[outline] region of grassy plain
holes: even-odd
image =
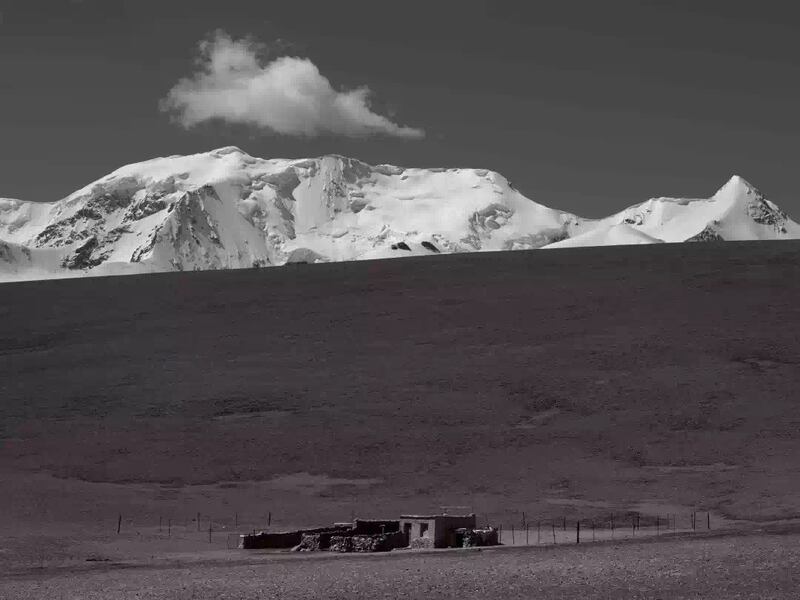
[[[389,516],[465,504],[493,525],[560,517],[604,520],[611,512],[678,513],[685,523],[691,509],[710,510],[715,520],[765,521],[799,516],[800,444],[800,243],[784,242],[654,246],[480,254],[267,269],[2,284],[0,299],[0,569],[78,564],[93,556],[115,560],[225,549],[231,533],[264,527],[271,513],[273,528],[322,524],[352,516]]]

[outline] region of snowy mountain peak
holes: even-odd
[[[733,174],[729,179],[722,187],[724,188],[730,186],[734,186],[739,187],[741,186],[749,188],[753,186],[741,176],[737,174]]]
[[[755,201],[762,200],[763,196],[759,190],[739,175],[733,175],[712,197],[713,200],[724,203],[735,204],[746,204]]]
[[[211,151],[208,153],[217,156],[224,156],[230,154],[237,154],[245,156],[250,156],[244,151],[236,146],[228,146],[222,147]]]
[[[77,275],[236,268],[277,265],[293,262],[340,261],[456,252],[550,248],[573,246],[720,240],[800,238],[800,227],[741,177],[734,176],[710,199],[655,198],[604,219],[591,220],[543,206],[523,196],[499,173],[482,169],[454,168],[407,168],[384,164],[372,166],[359,160],[334,154],[308,159],[260,159],[231,146],[199,154],[158,158],[122,167],[57,202],[45,203],[0,200],[0,279],[27,279]]]
[[[557,247],[569,246],[617,244],[620,236],[618,225],[628,225],[637,232],[649,236],[655,241],[671,242],[700,241],[732,241],[786,239],[800,239],[800,227],[773,203],[768,200],[753,186],[740,176],[735,175],[709,199],[669,198],[655,198],[629,208],[611,217],[598,221],[591,235],[578,236],[562,242]],[[625,235],[626,243],[641,243],[641,239]]]

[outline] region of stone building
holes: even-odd
[[[459,547],[463,545],[463,541],[457,530],[472,530],[476,528],[476,514],[462,515],[455,515],[441,514],[439,515],[404,515],[400,517],[400,531],[404,533],[408,541],[409,546],[413,548],[432,548]]]

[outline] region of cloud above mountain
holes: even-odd
[[[282,56],[270,59],[264,59],[264,46],[251,39],[234,39],[221,30],[211,38],[200,43],[196,72],[178,82],[161,102],[160,107],[184,127],[190,128],[204,122],[215,120],[247,125],[283,135],[309,137],[330,134],[354,137],[385,135],[408,139],[419,139],[425,136],[424,130],[400,125],[370,109],[371,90],[365,86],[338,92],[310,59],[291,56]]]

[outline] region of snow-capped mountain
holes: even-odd
[[[710,199],[652,199],[604,219],[590,220],[543,206],[521,195],[499,173],[477,169],[416,169],[383,165],[371,166],[357,160],[336,156],[297,160],[253,158],[237,148],[229,147],[202,154],[161,158],[126,166],[55,203],[38,203],[0,199],[0,280],[169,271],[262,267],[297,262],[341,261],[441,253],[663,242],[800,238],[800,226],[740,177],[734,177]]]
[[[800,238],[800,225],[793,221],[778,207],[767,199],[755,188],[739,176],[734,176],[709,199],[655,198],[629,208],[607,218],[596,221],[587,227],[588,232],[551,244],[548,248],[667,242],[773,240]]]

